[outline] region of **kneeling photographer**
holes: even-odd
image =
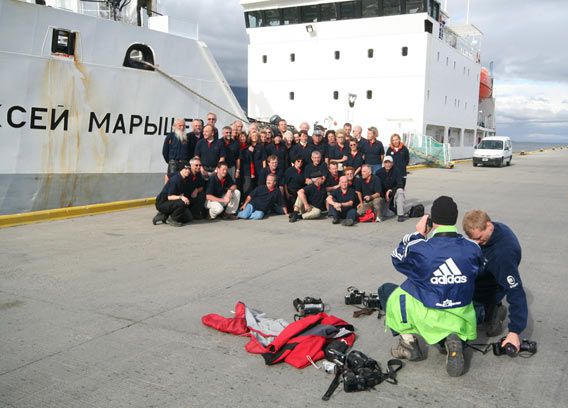
[[[420,336],[430,345],[439,344],[444,346],[447,353],[446,370],[451,377],[462,376],[464,368],[463,342],[477,338],[476,314],[472,302],[476,278],[483,264],[483,257],[480,247],[458,233],[455,226],[458,215],[458,207],[451,197],[440,196],[433,203],[430,216],[426,215],[416,224],[416,232],[405,236],[391,255],[394,268],[408,278],[399,287],[391,283],[384,284],[378,288],[379,299],[386,314],[385,324],[396,335],[400,334],[399,342],[390,350],[394,357],[414,361],[423,360],[423,356],[416,335]]]

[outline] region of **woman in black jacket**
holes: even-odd
[[[399,135],[395,133],[391,136],[390,140],[390,144],[386,152],[386,156],[391,156],[393,159],[393,167],[395,167],[403,177],[403,189],[406,185],[407,167],[409,163],[410,157],[409,151],[407,147],[403,144]]]

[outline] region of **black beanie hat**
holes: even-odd
[[[431,210],[431,216],[432,222],[441,225],[455,225],[457,221],[458,213],[458,209],[456,204],[451,197],[447,196],[439,196],[433,203]]]

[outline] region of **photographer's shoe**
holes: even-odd
[[[344,220],[343,219],[342,224],[344,226],[352,226],[354,225],[354,221],[350,218],[348,218]]]
[[[500,335],[503,331],[503,324],[506,319],[507,315],[507,309],[505,305],[500,304],[490,309],[493,310],[488,310],[489,314],[488,318],[486,320],[486,332],[487,336],[492,337]]]
[[[445,348],[447,353],[446,362],[446,369],[449,376],[454,377],[458,377],[462,375],[464,370],[464,365],[463,344],[460,338],[455,334],[453,333],[447,337],[445,341]]]
[[[408,342],[401,337],[399,337],[399,343],[391,347],[391,353],[393,357],[401,359],[406,359],[410,361],[419,361],[424,359],[423,354],[419,346],[417,338],[413,336],[413,340]]]
[[[340,219],[339,218],[335,218],[335,216],[332,221],[332,224],[338,224],[340,223]]]

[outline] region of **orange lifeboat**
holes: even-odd
[[[490,74],[487,68],[483,67],[482,66],[480,76],[480,87],[479,98],[480,100],[488,98],[492,96],[492,79]]]

